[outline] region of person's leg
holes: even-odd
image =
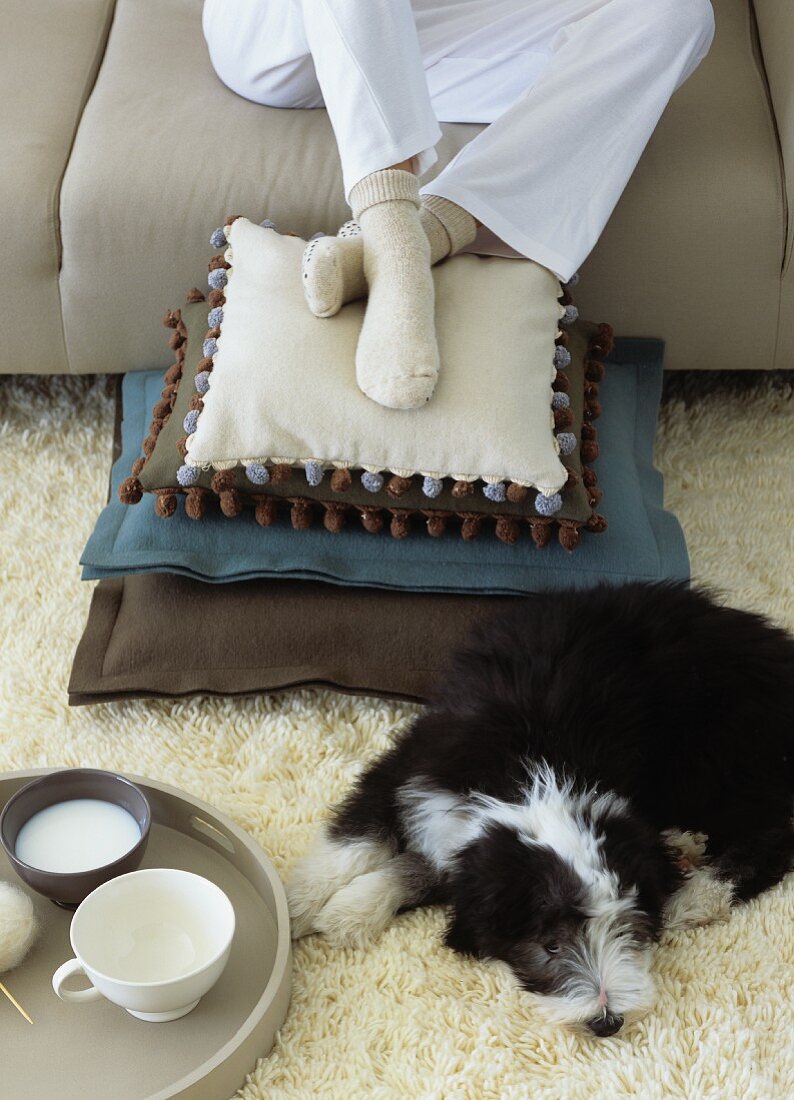
[[[437,177],[421,189],[423,195],[440,195],[462,206],[513,248],[553,271],[565,283],[578,268],[597,241],[629,179],[669,99],[707,54],[713,37],[714,23],[710,0],[603,0],[596,6],[582,3],[589,13],[561,28],[552,39],[549,63],[530,89],[461,151]]]

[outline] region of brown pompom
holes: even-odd
[[[555,345],[560,346],[567,347],[569,342],[569,338],[567,333],[563,331],[555,340]]]
[[[458,499],[471,495],[474,491],[474,486],[472,482],[462,481],[456,481],[453,486],[451,491],[453,496]]]
[[[502,516],[497,519],[495,530],[496,536],[503,542],[509,545],[513,545],[517,542],[519,535],[519,523],[514,517]]]
[[[563,490],[571,490],[579,484],[580,479],[578,474],[573,470],[568,470],[568,476]]]
[[[390,523],[390,532],[392,537],[400,539],[409,535],[411,528],[411,511],[402,509],[392,510],[392,517]]]
[[[197,393],[196,393],[191,396],[188,406],[190,410],[196,410],[200,412],[202,411],[204,406],[201,396]]]
[[[230,269],[231,265],[228,261],[226,261],[223,255],[219,254],[211,258],[208,264],[208,271],[211,272],[218,269],[222,269],[226,270]]]
[[[580,540],[580,536],[577,524],[571,521],[562,520],[560,523],[558,531],[558,540],[560,544],[566,551],[571,552],[579,545]]]
[[[182,364],[179,362],[175,362],[166,372],[164,380],[168,383],[177,383],[181,379],[182,369]]]
[[[215,327],[208,329],[204,339],[208,339],[213,338],[217,339],[220,335],[221,330],[219,326],[215,326]]]
[[[585,525],[588,531],[594,533],[601,533],[607,529],[607,520],[600,514],[594,513],[588,520]]]
[[[547,546],[551,539],[551,523],[548,521],[534,519],[530,521],[530,529],[532,537],[536,547],[543,548]]]
[[[291,480],[292,474],[292,466],[283,463],[273,466],[270,471],[272,484],[286,484]]]
[[[143,491],[137,476],[132,476],[125,479],[121,484],[119,488],[119,498],[121,502],[126,505],[132,505],[136,504],[142,499]]]
[[[240,492],[236,489],[230,489],[219,494],[220,507],[223,514],[228,518],[234,518],[239,515],[243,507],[243,502]]]
[[[297,530],[304,530],[310,528],[313,522],[313,510],[311,502],[305,499],[298,498],[291,501],[290,517],[293,528]]]
[[[427,517],[427,533],[432,537],[439,537],[443,535],[445,531],[448,518],[446,514],[439,512],[433,513],[425,513]]]
[[[182,458],[186,457],[187,451],[187,437],[181,437],[177,442],[176,446],[179,453]]]
[[[163,317],[163,325],[172,329],[176,329],[178,324],[181,319],[181,309],[175,310],[167,310]]]
[[[243,216],[239,214],[235,214],[230,216],[225,219],[224,225],[231,225],[239,218]]]
[[[589,342],[588,349],[588,353],[597,358],[603,358],[609,355],[613,349],[614,337],[614,331],[611,325],[607,323],[600,323],[598,326],[598,334]]]
[[[166,416],[171,412],[171,402],[163,397],[154,407],[153,412],[153,416],[158,419],[161,419]]]
[[[168,344],[171,349],[175,350],[182,346],[185,342],[185,336],[180,331],[175,330],[169,338]]]
[[[225,296],[222,289],[216,288],[210,291],[207,298],[207,303],[210,308],[215,308],[224,304],[225,304]]]
[[[196,369],[196,374],[204,371],[211,372],[214,365],[213,358],[205,357],[198,361]]]
[[[395,474],[387,483],[386,488],[389,495],[393,498],[398,498],[402,496],[410,490],[412,486],[412,482],[410,478],[406,478]]]
[[[155,508],[156,514],[161,518],[170,518],[176,512],[177,499],[175,494],[169,490],[161,490],[156,493]]]
[[[587,401],[583,416],[587,420],[591,422],[598,419],[600,417],[602,410],[601,403],[592,398]]]
[[[554,410],[554,424],[556,429],[562,429],[570,427],[573,422],[573,412],[568,408],[558,408]]]
[[[586,466],[582,466],[582,479],[585,486],[589,488],[596,485],[597,481],[597,476],[595,471]]]
[[[580,448],[580,454],[583,462],[593,462],[599,457],[599,448],[598,443],[594,440],[591,441],[582,441]]]
[[[255,518],[257,523],[264,527],[270,527],[274,522],[277,515],[277,502],[275,498],[270,496],[262,496],[257,499],[255,506]]]
[[[370,506],[366,506],[362,508],[361,519],[362,525],[367,532],[375,534],[379,533],[383,530],[384,522],[383,514],[381,510]]]
[[[324,525],[327,530],[332,533],[340,533],[344,527],[345,521],[345,506],[340,504],[328,503],[324,503],[325,512],[323,519]]]
[[[580,436],[582,440],[592,440],[596,438],[596,429],[592,426],[583,424],[580,430]]]
[[[150,458],[154,450],[156,442],[156,436],[150,432],[150,433],[144,440],[142,444],[142,450],[144,455],[147,459]]]
[[[554,392],[559,392],[568,393],[570,389],[570,382],[566,375],[563,371],[558,371],[553,386]]]
[[[591,507],[595,507],[603,498],[603,490],[596,486],[595,486],[588,490],[588,497]]]
[[[461,535],[464,540],[468,541],[473,539],[480,534],[482,526],[482,515],[471,513],[461,514],[463,520],[461,528]]]
[[[333,492],[343,493],[349,490],[352,484],[352,476],[349,469],[344,468],[334,469],[330,479],[330,486]]]
[[[212,477],[211,482],[212,489],[217,495],[232,490],[235,486],[235,473],[233,469],[215,471]]]
[[[586,379],[592,382],[599,382],[603,379],[605,372],[603,364],[599,361],[595,359],[588,359],[585,364],[585,375]]]
[[[186,342],[178,348],[175,352],[175,360],[179,365],[182,369],[185,360],[187,343]]]
[[[511,483],[507,486],[506,493],[506,497],[509,502],[515,504],[520,504],[524,502],[527,496],[529,491],[527,487],[515,483]]]
[[[193,520],[199,520],[204,516],[207,491],[200,487],[193,486],[189,488],[186,493],[185,506],[186,515]]]
[[[205,295],[198,287],[193,287],[188,290],[186,297],[186,302],[189,304],[205,301]]]
[[[145,464],[145,459],[142,457],[140,457],[133,462],[131,469],[131,473],[134,479],[139,475],[143,468]]]
[[[149,426],[149,438],[153,448],[156,439],[159,435],[163,425],[161,419],[154,419]]]
[[[570,304],[573,300],[570,292],[567,287],[562,287],[562,291],[559,297],[558,296],[558,301],[564,306]]]

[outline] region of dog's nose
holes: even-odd
[[[624,1021],[623,1016],[607,1012],[596,1017],[589,1022],[587,1026],[592,1033],[598,1037],[608,1037],[617,1033],[623,1025]]]

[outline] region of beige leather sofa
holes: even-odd
[[[201,32],[201,0],[3,0],[0,45],[0,190],[5,238],[0,372],[115,372],[150,368],[168,362],[160,319],[165,308],[180,305],[189,286],[205,284],[209,233],[228,212],[273,219],[281,231],[333,232],[347,216],[333,135],[324,111],[284,112],[247,103],[222,86],[210,66]],[[717,28],[711,54],[671,102],[599,243],[582,268],[576,300],[586,317],[611,321],[620,335],[656,335],[666,341],[669,368],[794,368],[794,219],[788,216],[787,195],[794,196],[794,4],[789,0],[714,0]],[[476,126],[447,126],[440,166],[476,131]]]

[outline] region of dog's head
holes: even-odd
[[[659,934],[663,904],[681,882],[674,856],[654,831],[634,816],[624,798],[592,791],[576,793],[570,783],[560,784],[548,770],[536,778],[519,804],[480,797],[474,798],[481,825],[473,839],[457,853],[450,869],[451,913],[445,942],[456,951],[507,962],[523,988],[538,995],[538,1005],[551,1021],[584,1028],[600,1038],[617,1033],[626,1019],[648,1010],[653,998],[653,984],[649,971],[651,945]]]

